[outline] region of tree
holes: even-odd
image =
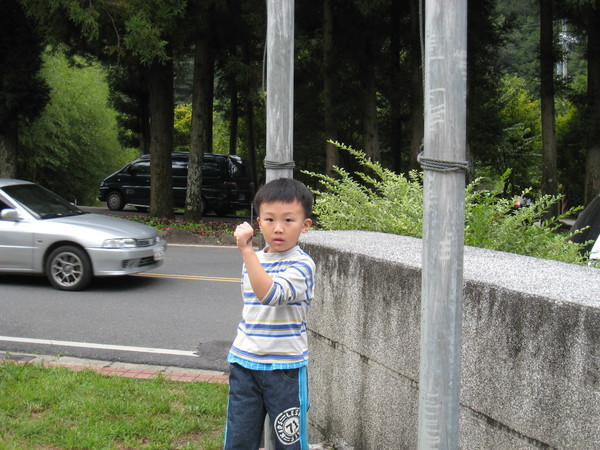
[[[201,190],[202,184],[202,164],[204,152],[212,152],[213,85],[214,81],[214,56],[212,51],[210,34],[198,37],[195,44],[194,73],[190,151],[190,158],[188,168],[188,187],[186,197],[186,205],[183,219],[190,221],[200,221],[203,213],[203,203]]]
[[[498,50],[503,42],[503,38],[508,28],[509,23],[499,18],[495,6],[495,0],[483,0],[475,2],[468,2],[467,76],[467,157],[469,161],[482,162],[485,166],[496,157],[497,150],[497,144],[501,139],[503,131],[503,125],[500,112],[503,106],[498,101],[500,93],[498,88],[502,74],[498,61]]]
[[[555,126],[554,83],[554,69],[555,65],[554,48],[553,15],[552,1],[540,0],[540,81],[541,103],[542,143],[542,195],[556,195],[558,191],[557,170],[557,156]],[[547,213],[548,217],[554,217],[558,215],[558,206],[555,202]]]
[[[324,133],[326,140],[325,148],[326,154],[325,171],[328,176],[334,175],[334,166],[338,165],[339,161],[338,148],[333,142],[337,142],[338,137],[337,128],[335,123],[333,90],[336,83],[336,75],[335,64],[333,55],[334,49],[334,17],[333,0],[324,0],[323,5],[323,67],[322,71],[323,85],[324,119]]]
[[[41,74],[51,89],[50,101],[39,117],[30,123],[21,125],[20,134],[21,147],[18,159],[18,171],[21,176],[38,183],[58,193],[68,200],[83,204],[92,204],[98,193],[99,184],[104,177],[123,166],[133,155],[123,152],[118,142],[116,114],[107,104],[108,92],[104,68],[96,62],[79,57],[69,59],[62,51],[45,52]]]
[[[57,0],[51,3],[41,0],[20,0],[29,14],[47,34],[57,41],[64,42],[74,50],[89,52],[107,63],[122,64],[142,70],[141,79],[147,84],[150,125],[150,151],[153,161],[151,168],[151,201],[150,212],[151,216],[174,217],[171,171],[171,154],[173,146],[173,47],[180,19],[184,14],[187,0],[128,0],[121,2],[102,0],[93,3],[82,0]]]
[[[186,0],[173,0],[167,3],[160,0],[130,0],[129,8],[124,11],[123,18],[125,32],[124,43],[127,50],[139,60],[145,70],[145,79],[148,84],[150,124],[150,152],[152,157],[151,174],[151,201],[149,215],[157,217],[174,217],[174,204],[172,186],[171,154],[173,149],[174,98],[173,87],[173,58],[180,24],[185,12]]]
[[[123,146],[137,148],[140,155],[150,153],[150,125],[149,96],[147,83],[144,79],[145,70],[142,65],[133,62],[126,64],[114,64],[108,65],[108,73],[107,77],[110,87],[109,102],[118,113],[119,133],[120,142]]]
[[[42,41],[36,34],[33,26],[26,16],[22,6],[15,0],[5,0],[0,18],[0,177],[14,178],[18,176],[17,166],[18,144],[18,126],[20,120],[33,120],[42,112],[49,99],[49,88],[39,73],[41,68],[43,45]]]
[[[480,167],[477,175],[489,178],[499,178],[509,171],[503,190],[504,195],[509,196],[519,195],[524,189],[532,187],[536,192],[540,190],[541,176],[541,168],[539,163],[541,148],[541,134],[540,103],[538,98],[527,89],[527,81],[522,77],[505,75],[500,82],[499,90],[501,94],[497,101],[502,107],[500,112],[503,128],[500,138],[496,145],[497,150],[493,156],[486,160],[486,166]]]
[[[590,122],[587,155],[586,159],[585,176],[586,180],[585,189],[585,204],[587,205],[600,194],[600,26],[600,0],[594,0],[587,5],[587,42],[588,76],[588,114]]]
[[[204,152],[212,152],[212,144],[214,81],[215,67],[214,47],[217,43],[215,25],[217,18],[215,2],[207,2],[200,6],[191,10],[190,17],[194,17],[197,30],[193,33],[194,53],[194,79],[193,84],[191,133],[186,200],[184,219],[190,221],[200,221],[205,209],[202,197],[202,164]]]
[[[583,112],[582,116],[585,123],[585,131],[582,143],[586,148],[585,161],[584,205],[589,204],[596,196],[600,195],[600,126],[600,67],[600,30],[597,26],[600,22],[600,0],[571,0],[558,3],[560,7],[559,14],[573,26],[573,31],[579,34],[586,45],[587,73],[587,92],[582,106]]]
[[[173,148],[174,103],[173,84],[173,63],[171,58],[164,63],[154,62],[147,68],[148,74],[149,107],[150,115],[150,152],[152,160],[151,169],[150,215],[156,217],[174,218],[174,202],[172,186],[172,168],[171,155]]]
[[[423,75],[421,43],[424,39],[420,25],[420,17],[419,8],[420,0],[410,0],[410,57],[411,79],[411,127],[410,160],[409,167],[412,171],[418,169],[418,156],[421,150],[424,134],[424,114]]]

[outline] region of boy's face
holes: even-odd
[[[300,235],[308,231],[312,223],[311,219],[305,217],[304,209],[300,201],[296,200],[290,203],[278,201],[261,204],[257,220],[268,247],[266,251],[271,253],[287,251],[297,245]]]

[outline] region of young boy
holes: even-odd
[[[259,449],[265,417],[268,413],[277,449],[308,449],[307,426],[308,397],[306,368],[308,361],[306,319],[313,293],[315,265],[311,258],[297,246],[300,235],[308,231],[312,223],[311,217],[313,201],[312,194],[306,186],[293,179],[284,178],[271,181],[256,192],[254,202],[258,215],[257,220],[267,246],[261,251],[255,252],[252,245],[253,228],[246,221],[237,227],[234,234],[244,262],[242,287],[243,305],[242,319],[238,327],[237,335],[228,355],[230,366],[230,386],[225,443],[225,449]]]

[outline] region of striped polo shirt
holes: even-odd
[[[265,270],[273,279],[273,286],[262,299],[257,298],[251,286],[245,265],[243,269],[242,290],[243,304],[242,319],[237,329],[237,334],[228,356],[228,361],[253,370],[270,370],[298,368],[308,364],[308,349],[306,321],[311,299],[313,298],[315,265],[312,259],[298,245],[285,252],[275,253],[257,252],[257,256]]]

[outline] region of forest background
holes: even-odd
[[[264,180],[265,134],[266,1],[260,0],[4,0],[0,17],[0,177],[17,177],[35,181],[82,205],[94,202],[101,179],[142,153],[153,153],[151,216],[173,217],[169,154],[176,150],[190,150],[189,187],[201,186],[200,162],[204,152],[240,154],[253,165],[257,187]],[[469,179],[491,184],[502,179],[502,194],[509,199],[531,186],[530,196],[562,194],[564,199],[556,208],[588,204],[600,190],[600,0],[484,0],[468,2],[467,153],[470,164]],[[304,0],[295,2],[294,151],[297,178],[315,184],[302,170],[334,176],[336,164],[351,173],[359,169],[356,160],[329,141],[335,141],[363,150],[368,157],[398,174],[419,168],[417,160],[423,137],[423,0]],[[185,213],[189,220],[199,220],[199,205],[189,198]]]

